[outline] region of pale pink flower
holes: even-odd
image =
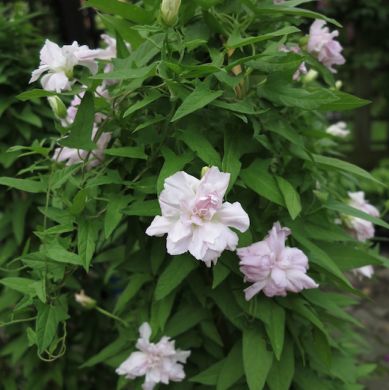
[[[342,121],[329,126],[326,130],[326,133],[333,136],[341,138],[345,138],[350,135],[350,131],[348,128],[346,123]]]
[[[70,89],[72,85],[73,71],[75,66],[80,65],[88,68],[93,75],[97,72],[97,64],[95,60],[98,51],[89,49],[86,45],[80,46],[76,41],[71,45],[65,45],[61,48],[55,43],[47,39],[40,53],[40,64],[39,68],[33,71],[30,83],[34,82],[42,76],[41,81],[42,87],[46,90],[59,92]]]
[[[343,49],[340,43],[335,38],[340,34],[337,30],[330,32],[329,28],[324,26],[327,24],[324,20],[315,20],[311,26],[310,29],[309,39],[307,48],[309,52],[315,55],[319,61],[329,69],[332,73],[336,73],[336,70],[332,67],[335,65],[342,65],[346,62],[341,53]]]
[[[364,242],[374,237],[375,231],[373,223],[364,219],[350,216],[345,218],[345,222],[351,234],[359,241]],[[349,201],[349,205],[354,208],[364,212],[374,217],[379,217],[379,212],[376,207],[373,206],[366,201],[364,192],[360,191],[361,192],[349,192],[348,194],[350,199]]]
[[[293,76],[293,80],[295,81],[299,81],[302,75],[306,75],[308,72],[305,62],[302,62],[299,67],[296,71]],[[301,48],[299,46],[295,45],[289,47],[285,45],[282,45],[279,50],[286,53],[291,52],[298,54],[301,52]]]
[[[139,351],[133,352],[116,370],[117,375],[123,375],[128,379],[134,379],[137,377],[145,376],[145,381],[142,387],[145,390],[152,390],[158,383],[167,384],[171,382],[180,382],[185,378],[185,374],[183,366],[190,355],[190,351],[183,351],[175,348],[175,342],[165,336],[157,343],[151,343],[150,339],[152,332],[150,325],[145,322],[139,329],[140,337],[137,342],[136,347]]]
[[[232,203],[222,201],[229,183],[230,173],[221,173],[217,167],[211,167],[200,180],[182,171],[178,172],[165,180],[164,189],[160,194],[159,199],[162,215],[155,218],[145,233],[151,236],[162,236],[167,233],[167,250],[169,254],[174,255],[182,254],[188,251],[197,259],[205,262],[208,267],[216,262],[224,250],[235,250],[238,243],[238,235],[229,228],[231,227],[243,232],[249,228],[249,218],[239,202]]]
[[[304,289],[317,288],[318,284],[306,274],[309,267],[307,256],[299,249],[285,246],[285,242],[287,238],[291,233],[290,229],[286,228],[282,228],[279,222],[276,222],[264,240],[253,244],[248,247],[238,249],[237,253],[240,258],[240,270],[244,274],[246,282],[254,283],[251,286],[245,289],[246,300],[250,300],[262,290],[267,297],[280,296],[286,296],[288,291],[298,293]]]

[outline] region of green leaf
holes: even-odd
[[[74,122],[69,128],[71,133],[66,137],[60,140],[60,145],[72,148],[90,151],[94,150],[96,148],[96,144],[92,140],[92,132],[94,124],[95,115],[94,98],[92,92],[86,91],[78,108]]]
[[[137,159],[143,159],[147,160],[148,158],[144,151],[144,147],[143,146],[139,146],[133,147],[128,146],[126,147],[114,148],[110,149],[106,149],[104,153],[107,155],[112,156],[128,158]]]
[[[169,262],[167,267],[162,273],[157,283],[155,291],[155,296],[156,300],[160,300],[167,296],[171,292],[180,285],[183,281],[198,265],[196,261],[192,256],[188,255],[181,255],[177,256],[173,256]]]
[[[74,197],[71,205],[68,210],[69,210],[70,214],[76,216],[82,213],[86,206],[87,198],[87,191],[84,189],[80,189]]]
[[[188,380],[191,382],[201,383],[202,384],[212,386],[212,385],[216,385],[224,362],[224,360],[222,360],[196,375]]]
[[[45,192],[46,190],[46,186],[41,182],[36,181],[27,179],[18,179],[10,177],[0,177],[0,185],[2,185],[17,189],[23,191],[33,193]]]
[[[216,326],[213,321],[202,321],[201,324],[202,333],[211,340],[215,342],[219,346],[223,347],[223,342],[217,329]]]
[[[272,202],[285,207],[283,196],[279,188],[275,177],[268,172],[269,160],[261,160],[257,159],[247,168],[241,171],[240,176],[244,183],[248,187],[261,196],[271,201]]]
[[[84,262],[82,258],[78,255],[74,253],[68,251],[64,248],[56,241],[49,242],[44,245],[44,251],[47,256],[52,260],[57,262],[75,265],[84,266]]]
[[[121,194],[117,194],[111,196],[108,201],[107,208],[104,219],[104,230],[105,238],[109,238],[115,229],[119,224],[123,216],[122,211],[128,204],[130,202],[131,198],[127,196]]]
[[[243,38],[240,36],[238,31],[234,31],[230,36],[226,44],[226,48],[234,49],[249,45],[250,45],[277,37],[284,36],[301,31],[299,29],[293,26],[288,26],[275,31],[261,35],[253,37],[247,37]]]
[[[33,90],[28,90],[24,92],[23,92],[16,96],[17,99],[23,101],[27,101],[33,99],[41,98],[42,97],[54,96],[57,94],[54,92],[48,91],[41,89],[31,89]]]
[[[230,273],[230,270],[226,267],[220,263],[213,267],[213,279],[212,288],[214,289],[220,285],[227,277]]]
[[[100,80],[116,80],[139,79],[144,79],[153,75],[155,72],[157,66],[156,62],[148,66],[137,68],[128,67],[123,69],[116,69],[113,71],[108,73],[104,73],[98,74],[90,78]]]
[[[191,305],[185,307],[181,310],[171,317],[166,326],[166,330],[165,331],[168,336],[174,338],[183,333],[195,327],[197,324],[208,316],[208,311],[202,308]]]
[[[81,258],[83,262],[84,267],[88,272],[93,255],[95,251],[97,238],[97,226],[84,218],[80,218],[78,222],[78,233],[77,237],[78,249],[78,253]]]
[[[160,214],[160,208],[159,204],[157,200],[152,200],[148,201],[138,201],[134,202],[127,208],[123,209],[123,213],[127,215],[134,216],[155,216],[159,214]]]
[[[236,343],[227,356],[223,361],[222,367],[220,371],[217,383],[216,390],[225,390],[229,389],[244,375],[244,371],[242,359],[242,345],[241,341]]]
[[[315,110],[326,104],[334,102],[338,99],[333,92],[327,89],[316,87],[308,90],[300,87],[295,87],[291,84],[292,74],[288,72],[283,73],[279,72],[274,72],[269,75],[265,84],[258,89],[258,93],[263,97],[273,102],[290,107],[297,107],[306,110]]]
[[[335,101],[330,103],[321,105],[319,109],[321,111],[338,111],[353,110],[362,107],[371,103],[371,101],[359,98],[350,94],[344,92],[338,91],[333,91],[334,95],[339,99]]]
[[[65,321],[68,317],[67,312],[67,305],[66,300],[61,298],[53,304],[47,305],[48,304],[39,303],[37,306],[38,312],[36,322],[36,329],[35,329],[38,348],[40,353],[47,349],[53,340],[56,334],[58,325],[61,321]]]
[[[160,193],[164,186],[164,180],[177,172],[182,170],[188,163],[192,161],[194,156],[192,152],[187,152],[181,155],[177,155],[172,151],[166,147],[164,147],[161,152],[161,153],[165,160],[161,170],[158,177],[157,184],[157,192]]]
[[[205,136],[201,133],[192,129],[187,129],[181,132],[178,137],[180,139],[187,144],[188,147],[197,154],[200,159],[211,166],[221,166],[221,159],[219,154]]]
[[[142,287],[146,282],[150,281],[151,277],[146,274],[133,274],[130,278],[128,285],[120,295],[117,301],[114,309],[114,313],[122,313],[127,303],[139,292]]]
[[[137,24],[149,24],[153,22],[154,18],[153,14],[140,7],[128,3],[124,3],[120,1],[116,0],[87,0],[84,6],[90,7],[94,7],[103,12],[112,14],[120,16],[128,20]]]
[[[152,303],[151,314],[152,319],[151,320],[152,328],[154,331],[161,330],[164,334],[166,323],[169,317],[172,310],[176,295],[174,291],[172,293],[163,299]]]
[[[124,337],[120,337],[110,344],[105,347],[95,355],[91,357],[79,367],[81,368],[92,367],[100,363],[104,362],[111,357],[117,355],[126,349],[127,344],[128,345],[127,341]]]
[[[346,204],[335,201],[331,201],[324,205],[327,208],[331,210],[336,211],[342,214],[347,215],[366,220],[384,228],[389,229],[389,224],[383,220],[377,217],[372,216],[358,209],[352,207]]]
[[[195,90],[186,97],[181,105],[177,110],[172,119],[171,122],[174,122],[190,114],[203,108],[213,101],[220,97],[224,93],[221,91],[211,91],[205,83],[200,83],[196,86]]]
[[[352,288],[351,284],[334,261],[319,247],[307,238],[304,226],[300,221],[287,224],[291,228],[293,237],[295,239],[304,247],[309,251],[309,260],[324,269],[328,272],[333,275],[346,286]]]
[[[273,362],[273,354],[267,350],[265,341],[263,339],[259,329],[249,328],[251,329],[245,329],[243,333],[243,360],[245,373],[249,390],[260,390],[264,388],[267,377]]]
[[[270,314],[269,323],[265,325],[267,334],[268,334],[273,350],[277,360],[280,360],[284,345],[285,329],[285,310],[279,305],[274,302],[269,300],[270,306]]]
[[[293,220],[301,213],[302,209],[301,201],[300,196],[294,188],[288,181],[281,177],[277,176],[276,179],[280,190],[283,196],[284,201],[290,215]]]
[[[127,109],[124,114],[124,118],[139,110],[143,108],[157,100],[162,96],[157,90],[153,89],[149,94],[145,95],[143,99],[138,101]]]
[[[287,4],[278,4],[273,6],[265,5],[259,5],[253,4],[252,0],[242,0],[242,2],[248,6],[252,10],[254,14],[258,16],[267,15],[276,15],[278,14],[283,15],[300,16],[315,19],[322,19],[335,25],[339,27],[343,27],[335,20],[327,17],[319,13],[312,11],[300,8],[288,7]]]
[[[242,163],[241,165],[240,159],[243,153],[242,148],[237,137],[235,132],[226,130],[224,138],[224,154],[222,164],[222,171],[230,173],[229,191],[236,181],[240,173]]]
[[[330,157],[319,155],[313,154],[311,156],[315,162],[321,165],[328,166],[335,169],[344,171],[368,180],[384,186],[385,185],[375,178],[367,171],[355,165],[345,161]]]
[[[34,287],[34,285],[35,281],[30,279],[19,277],[9,277],[1,279],[0,280],[0,284],[11,289],[19,292],[26,295],[34,296],[36,295],[36,291]]]
[[[280,361],[274,361],[271,369],[268,376],[267,381],[270,390],[290,390],[294,374],[295,366],[293,346],[292,342],[286,342]]]

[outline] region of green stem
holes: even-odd
[[[18,323],[28,322],[36,319],[36,316],[28,318],[21,319],[15,320],[14,320],[7,322],[4,323],[0,322],[0,328],[3,327],[10,325],[12,325]]]
[[[98,306],[97,305],[95,309],[100,313],[114,320],[119,322],[126,327],[128,327],[128,323],[119,317],[113,314]]]

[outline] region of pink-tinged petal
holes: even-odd
[[[146,231],[146,234],[150,236],[154,236],[161,237],[169,232],[172,228],[176,222],[176,220],[170,218],[166,218],[161,216],[156,216]]]
[[[274,283],[277,287],[285,289],[284,288],[286,287],[287,283],[287,279],[286,272],[276,267],[272,270],[270,278]]]
[[[240,203],[236,202],[232,204],[228,202],[224,202],[220,210],[217,211],[216,218],[223,224],[227,226],[232,227],[242,232],[244,232],[248,229],[250,225],[250,221],[247,213],[243,209]]]
[[[250,300],[256,295],[265,287],[266,283],[266,281],[262,281],[254,283],[252,286],[251,286],[247,288],[244,290],[246,302]]]
[[[206,173],[201,180],[198,190],[197,197],[200,198],[208,195],[209,193],[216,192],[221,199],[223,198],[226,191],[228,187],[230,179],[230,174],[221,172],[217,167],[211,167]]]
[[[126,360],[117,368],[116,373],[119,375],[125,375],[129,379],[133,379],[136,377],[145,375],[147,370],[148,362],[148,357],[146,353],[140,352],[133,352],[127,360]]]
[[[273,226],[265,240],[269,247],[275,254],[277,256],[280,254],[285,247],[285,242],[287,238],[291,233],[290,229],[281,227],[281,224],[277,221]]]
[[[296,293],[298,293],[305,289],[307,289],[316,288],[320,286],[311,278],[304,272],[302,272],[298,270],[290,270],[292,271],[288,271],[287,276],[288,279],[287,284],[287,290]]]
[[[139,333],[141,338],[147,340],[148,342],[150,338],[152,333],[152,330],[150,326],[147,322],[145,322],[140,326],[139,331]]]
[[[144,382],[146,383],[142,384],[142,390],[154,390],[154,389],[157,384],[158,383],[152,382]]]
[[[159,197],[159,201],[163,216],[171,216],[179,214],[181,211],[181,206],[183,202],[188,203],[195,198],[196,191],[200,181],[192,176],[181,171],[165,179],[164,188]]]

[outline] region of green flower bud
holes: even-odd
[[[312,69],[310,69],[308,73],[303,77],[303,81],[306,83],[308,83],[312,82],[316,80],[319,74],[316,70]]]
[[[205,177],[203,176],[209,171],[210,167],[208,166],[204,166],[201,171],[201,177]]]
[[[62,101],[58,96],[50,96],[49,98],[48,96],[48,101],[52,110],[54,114],[57,118],[62,119],[66,118],[67,114],[67,110],[66,107]]]
[[[178,17],[179,9],[181,4],[181,0],[162,0],[161,7],[161,18],[164,23],[168,26],[172,26],[176,24]]]
[[[339,81],[336,81],[335,86],[336,90],[341,90],[342,86],[343,86],[343,82],[341,80],[337,80]]]

